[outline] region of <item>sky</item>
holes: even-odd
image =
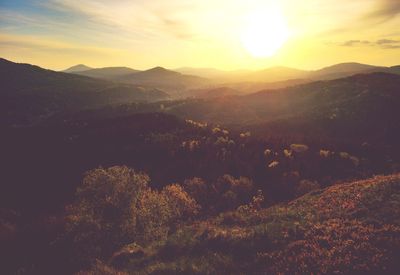
[[[157,66],[169,68],[190,67],[211,67],[228,70],[243,69],[260,69],[279,65],[303,69],[315,69],[341,62],[356,62],[387,66],[400,64],[400,0],[225,0],[30,0],[0,0],[0,57],[14,61],[34,64],[50,69],[61,70],[76,64],[85,64],[92,67],[126,66],[138,69],[145,69]],[[280,29],[273,25],[277,22],[269,19],[272,13],[279,13],[279,20],[283,21],[288,32],[284,42],[270,57],[253,56],[243,41],[243,33],[255,11],[265,17],[264,25],[251,30],[252,37],[264,37],[264,41],[274,43]],[[254,46],[258,40],[249,42]]]

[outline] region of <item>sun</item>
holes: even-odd
[[[255,11],[248,14],[245,18],[245,23],[241,35],[241,41],[245,49],[254,57],[258,58],[271,57],[285,44],[289,37],[289,30],[285,18],[280,10],[276,8],[267,8],[269,9]]]

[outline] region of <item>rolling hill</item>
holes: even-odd
[[[353,75],[361,73],[380,72],[384,72],[386,68],[385,67],[381,67],[370,65],[357,63],[353,62],[343,63],[337,64],[323,68],[322,69],[310,72],[310,78],[318,80],[324,80],[340,78]]]
[[[353,137],[360,140],[366,139],[383,141],[390,137],[392,144],[400,134],[399,110],[400,102],[399,91],[400,83],[400,76],[386,73],[375,73],[371,74],[362,74],[340,79],[316,82],[275,90],[267,90],[244,96],[227,96],[219,98],[187,101],[168,108],[168,112],[190,119],[198,121],[205,121],[246,128],[262,135],[277,134],[321,135],[325,137],[349,139]]]
[[[388,67],[376,66],[351,62],[346,63],[341,63],[315,70],[303,70],[287,67],[278,66],[255,71],[247,70],[241,70],[227,71],[210,68],[195,68],[187,67],[170,70],[161,67],[157,67],[144,71],[140,71],[124,67],[110,67],[94,69],[89,69],[83,65],[78,65],[71,68],[66,71],[81,75],[124,83],[128,83],[161,89],[168,92],[175,98],[183,98],[196,96],[195,90],[222,90],[228,88],[236,90],[242,94],[253,93],[265,89],[275,89],[284,88],[300,84],[308,83],[319,80],[331,80],[351,76],[357,74],[366,74],[376,72],[383,72],[395,74],[400,74],[399,66]],[[227,94],[219,94],[222,96]]]
[[[274,82],[287,80],[292,79],[299,79],[308,78],[308,74],[309,74],[307,71],[301,70],[285,67],[272,67],[270,68],[258,71],[252,73],[247,75],[247,77],[248,81],[261,82]]]
[[[167,94],[157,89],[151,88],[147,88],[126,84],[121,84],[70,74],[57,72],[43,69],[39,67],[27,64],[18,64],[4,59],[0,59],[0,69],[2,88],[0,93],[1,103],[1,114],[2,124],[9,125],[28,125],[42,120],[57,113],[98,107],[112,104],[116,104],[140,101],[155,101],[169,98]]]
[[[139,70],[135,70],[127,67],[106,67],[104,68],[100,68],[74,72],[73,73],[77,74],[94,78],[97,78],[111,80],[117,80],[121,77],[130,74],[139,72]]]
[[[126,75],[119,78],[121,82],[134,84],[157,88],[161,89],[166,91],[173,96],[178,97],[185,96],[185,91],[189,89],[200,87],[208,84],[209,80],[196,76],[182,74],[171,70],[168,70],[162,67],[155,67],[155,68]]]
[[[320,80],[330,80],[350,76],[355,74],[376,72],[399,73],[398,67],[388,67],[376,66],[352,62],[341,63],[315,70],[303,70],[287,67],[277,66],[255,71],[247,70],[225,71],[213,69],[197,68],[183,68],[177,69],[179,72],[206,77],[214,80],[217,82],[258,82],[267,83],[298,79],[311,81]]]
[[[70,73],[76,73],[85,71],[93,69],[92,68],[87,66],[83,64],[79,64],[74,66],[73,66],[63,71],[63,72]]]

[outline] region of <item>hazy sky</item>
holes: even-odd
[[[139,69],[151,68],[158,65],[173,68],[186,66],[197,67],[214,67],[224,69],[250,68],[254,69],[280,65],[309,69],[317,68],[335,63],[351,61],[381,65],[391,65],[400,64],[400,0],[286,0],[278,1],[256,0],[59,0],[0,0],[0,56],[18,62],[26,62],[53,69],[62,69],[80,63],[95,67],[114,66],[127,66]],[[244,49],[240,34],[252,12],[267,10],[270,4],[266,2],[273,2],[280,10],[290,33],[289,38],[274,56],[267,58],[255,58]],[[263,36],[262,27],[256,32]]]

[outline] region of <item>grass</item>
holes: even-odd
[[[125,266],[117,267],[131,274],[239,274],[268,273],[296,274],[309,273],[320,274],[327,273],[350,274],[387,274],[400,269],[400,264],[397,260],[400,252],[400,174],[386,176],[380,176],[365,180],[340,184],[321,190],[311,192],[293,201],[257,211],[236,211],[224,213],[214,218],[203,221],[199,221],[181,227],[164,242],[152,247],[152,251],[139,259],[134,259]]]

